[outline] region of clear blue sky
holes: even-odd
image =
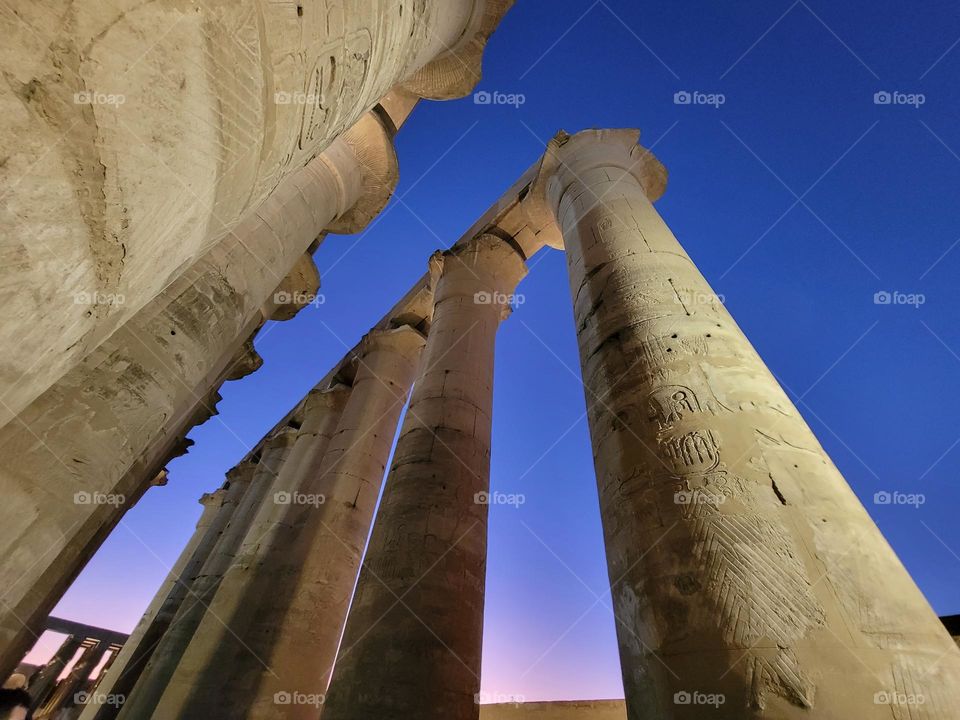
[[[960,612],[960,493],[956,469],[960,456],[960,419],[952,405],[960,395],[959,246],[960,111],[960,7],[954,2],[779,0],[640,2],[634,0],[519,0],[488,47],[481,89],[525,95],[521,108],[461,101],[421,104],[397,140],[402,176],[397,198],[367,232],[357,237],[330,236],[316,254],[327,303],[264,330],[256,344],[266,363],[255,375],[224,387],[220,415],[192,433],[197,446],[170,466],[170,485],[152,490],[105,545],[55,612],[129,631],[192,531],[201,493],[216,488],[231,467],[423,273],[429,252],[449,245],[539,156],[546,141],[560,128],[639,127],[671,173],[660,211],[791,396],[816,433],[940,615]],[[493,489],[527,496],[522,508],[494,507],[491,517],[483,682],[486,693],[536,699],[622,697],[603,555],[599,515],[563,256],[547,250],[519,289],[527,301],[499,331],[497,359],[492,482]],[[927,500],[920,508],[874,505],[876,491],[922,492]],[[882,291],[924,294],[923,305],[876,305],[873,296]],[[723,106],[674,104],[679,91],[724,94]],[[924,94],[922,106],[873,103],[878,91]]]

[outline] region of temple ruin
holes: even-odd
[[[221,488],[202,497],[203,511],[194,535],[129,638],[62,626],[69,638],[30,682],[39,719],[74,705],[79,720],[171,720],[175,718],[333,720],[685,719],[706,717],[691,692],[724,697],[709,718],[952,720],[960,710],[960,650],[794,406],[654,207],[667,186],[667,171],[633,129],[592,129],[553,137],[540,159],[450,246],[424,258],[424,275],[227,474]],[[166,483],[166,464],[189,448],[188,432],[215,413],[220,385],[252,374],[262,363],[252,343],[265,321],[292,319],[320,285],[312,254],[329,233],[358,233],[384,208],[399,180],[394,141],[419,101],[462,97],[478,82],[484,46],[513,0],[372,0],[269,3],[239,0],[233,3],[48,3],[15,2],[16,14],[0,14],[5,39],[2,188],[4,355],[0,365],[4,505],[0,661],[9,676],[50,621],[50,611],[125,513],[151,487]],[[608,702],[478,706],[489,506],[476,499],[488,491],[495,340],[532,257],[563,251],[568,267],[626,699]],[[921,713],[874,701],[879,692],[925,697]],[[110,660],[77,705],[77,690],[109,651]],[[99,93],[126,97],[108,114],[88,99]],[[56,679],[79,652],[69,676]],[[155,52],[141,57],[148,36]]]

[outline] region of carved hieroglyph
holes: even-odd
[[[528,202],[545,204],[555,213],[566,247],[629,717],[633,720],[679,718],[925,718],[949,720],[960,706],[960,655],[925,600],[782,390],[651,204],[665,189],[665,171],[650,153],[636,146],[637,131],[588,131],[571,137],[561,133],[551,144]],[[724,703],[704,708],[695,699],[723,695]],[[923,707],[897,702],[908,697],[927,700]]]
[[[513,0],[269,0],[234,0],[230,2],[87,2],[11,0],[0,14],[0,64],[5,80],[0,85],[0,258],[0,286],[7,319],[0,333],[0,386],[6,399],[0,422],[6,422],[139,310],[271,193],[282,179],[317,156],[396,85],[406,82],[412,91],[431,98],[465,94],[479,78],[479,57],[485,42]]]

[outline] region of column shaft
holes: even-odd
[[[633,719],[726,718],[866,718],[913,717],[912,710],[882,701],[892,693],[923,698],[923,717],[949,718],[960,704],[960,654],[914,583],[786,395],[651,204],[662,191],[665,174],[658,162],[636,145],[636,133],[591,131],[553,141],[544,163],[551,168],[543,180],[565,240],[629,717]],[[723,697],[722,705],[704,707],[705,696]]]
[[[318,467],[303,475],[296,494],[282,498],[287,505],[267,558],[259,559],[250,592],[243,600],[244,654],[237,639],[222,634],[217,645],[195,655],[197,663],[182,664],[183,690],[171,687],[158,710],[170,716],[188,707],[232,717],[266,718],[315,718],[327,684],[387,462],[400,415],[413,380],[424,337],[410,326],[371,333],[361,346],[358,371],[337,428]],[[238,688],[229,701],[210,695],[213,688],[227,686]]]
[[[34,715],[39,720],[55,719],[62,708],[73,707],[77,693],[81,692],[85,683],[93,670],[103,657],[109,647],[103,642],[93,641],[93,643],[85,648],[68,675],[58,684],[50,697]]]
[[[117,716],[123,720],[139,720],[150,716],[199,625],[219,585],[264,498],[290,450],[295,431],[285,429],[267,443],[258,464],[244,463],[228,476],[230,483],[224,503],[236,503],[230,520],[192,584],[188,597],[184,599],[136,685]]]
[[[60,674],[76,653],[83,639],[72,635],[67,637],[47,663],[30,677],[28,684],[28,689],[32,699],[32,708],[38,708],[43,704],[54,688]]]
[[[7,421],[154,297],[292,173],[322,152],[395,85],[420,78],[414,89],[422,95],[466,95],[477,81],[482,46],[513,0],[359,0],[346,4],[339,0],[295,4],[243,0],[224,6],[161,5],[132,13],[106,2],[72,7],[68,23],[27,8],[28,21],[11,13],[0,16],[3,35],[11,39],[1,63],[11,82],[0,89],[4,106],[16,109],[0,117],[0,146],[10,184],[9,211],[0,216],[0,250],[21,260],[0,268],[8,317],[0,334],[0,345],[7,349],[0,361],[0,391],[11,410],[0,412],[0,422]],[[82,56],[75,53],[65,68],[61,48],[84,48]],[[150,54],[135,57],[144,37],[154,40]],[[22,88],[43,86],[45,92],[24,98]],[[13,191],[13,178],[27,179]],[[87,303],[73,302],[86,293]]]
[[[476,501],[477,494],[488,490],[495,331],[506,314],[503,301],[525,274],[525,263],[509,244],[495,236],[484,235],[445,258],[443,273],[437,287],[433,324],[361,573],[323,714],[325,720],[475,720],[477,716],[485,575],[487,506]]]
[[[98,694],[124,698],[128,697],[178,610],[191,591],[193,583],[238,506],[233,500],[225,501],[228,491],[222,488],[213,493],[204,495],[201,499],[204,509],[193,534],[139,623],[122,647],[105,668],[97,688]],[[78,720],[111,720],[119,713],[120,703],[104,704],[88,704]]]
[[[0,561],[0,586],[10,586],[0,613],[0,671],[14,666],[33,636],[25,627],[42,621],[106,534],[100,530],[116,522],[133,494],[127,471],[162,451],[170,436],[182,437],[199,399],[206,398],[261,320],[261,306],[321,231],[364,200],[363,165],[348,142],[341,138],[323,155],[289,179],[252,214],[110,338],[27,407],[16,420],[0,428],[0,445],[12,458],[0,471],[0,486],[10,501],[0,528],[0,543],[17,549]],[[395,165],[389,137],[375,128],[363,133],[372,164],[381,169]],[[110,503],[78,505],[73,497],[79,492],[115,499]],[[63,552],[51,552],[51,544],[61,544]],[[378,188],[376,194],[389,196],[389,189]]]

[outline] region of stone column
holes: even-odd
[[[951,718],[960,704],[960,654],[916,586],[784,392],[652,205],[664,190],[666,173],[649,152],[637,146],[637,130],[562,133],[549,145],[530,202],[543,201],[555,212],[565,241],[629,717],[633,720],[695,718],[855,718],[869,720],[914,717]],[[923,707],[891,707],[890,697],[922,698]]]
[[[172,683],[157,710],[163,716],[175,716],[187,710],[259,719],[311,719],[317,716],[337,649],[398,422],[416,372],[417,363],[426,338],[406,324],[396,329],[372,331],[363,341],[357,359],[358,367],[349,399],[321,463],[303,477],[296,494],[282,499],[289,504],[266,556],[251,558],[249,565],[255,572],[248,595],[244,598],[239,626],[248,630],[240,639],[220,632],[216,645],[197,653],[197,662],[180,664],[183,688],[178,693]],[[217,697],[214,688],[228,686],[236,689],[230,698]]]
[[[76,694],[82,691],[84,686],[93,670],[102,659],[108,648],[107,642],[91,641],[93,643],[86,647],[69,673],[56,687],[52,694],[35,715],[38,720],[43,720],[56,717],[61,708],[70,707],[74,705]]]
[[[224,380],[249,337],[262,322],[261,308],[322,231],[357,232],[388,202],[399,171],[391,134],[378,113],[370,113],[329,147],[327,151],[281,185],[267,201],[111,337],[0,430],[0,446],[10,459],[0,469],[0,490],[8,500],[0,527],[0,545],[15,548],[0,560],[0,673],[13,668],[31,644],[33,635],[73,579],[139,490],[140,467],[150,468],[169,451],[170,440],[183,438],[196,413],[196,405]],[[109,503],[76,504],[77,493],[108,498]]]
[[[323,714],[324,720],[406,719],[431,720],[477,720],[476,694],[479,688],[486,554],[487,506],[477,501],[477,494],[488,491],[495,334],[508,311],[507,297],[526,273],[525,261],[509,242],[486,233],[445,256],[443,273],[436,289],[434,320],[360,576]]]
[[[66,666],[72,659],[83,639],[72,635],[67,637],[48,662],[29,678],[28,689],[32,699],[32,707],[37,708],[43,704],[55,686],[58,678]]]
[[[0,18],[0,32],[8,39],[0,65],[8,80],[0,89],[0,158],[0,185],[10,190],[0,220],[0,252],[17,260],[0,267],[0,299],[8,312],[0,333],[0,394],[11,411],[0,408],[0,423],[11,418],[157,295],[288,177],[324,151],[398,83],[423,97],[466,96],[479,79],[482,49],[513,0],[322,0],[296,3],[243,0],[227,4],[160,4],[138,7],[90,2],[53,14],[25,0],[16,0]]]
[[[150,717],[157,702],[202,620],[225,572],[233,561],[236,552],[264,498],[290,451],[297,432],[290,427],[271,437],[264,448],[258,464],[244,462],[228,474],[229,485],[224,503],[234,503],[236,507],[230,519],[190,587],[189,596],[183,600],[138,681],[118,714],[124,720],[137,720]]]
[[[137,626],[119,651],[104,670],[98,689],[99,694],[117,697],[128,697],[161,639],[192,588],[193,582],[231,518],[237,506],[236,495],[246,484],[232,483],[233,495],[224,487],[199,499],[204,508],[195,531]],[[89,704],[80,716],[80,720],[112,720],[120,710],[119,704]]]

